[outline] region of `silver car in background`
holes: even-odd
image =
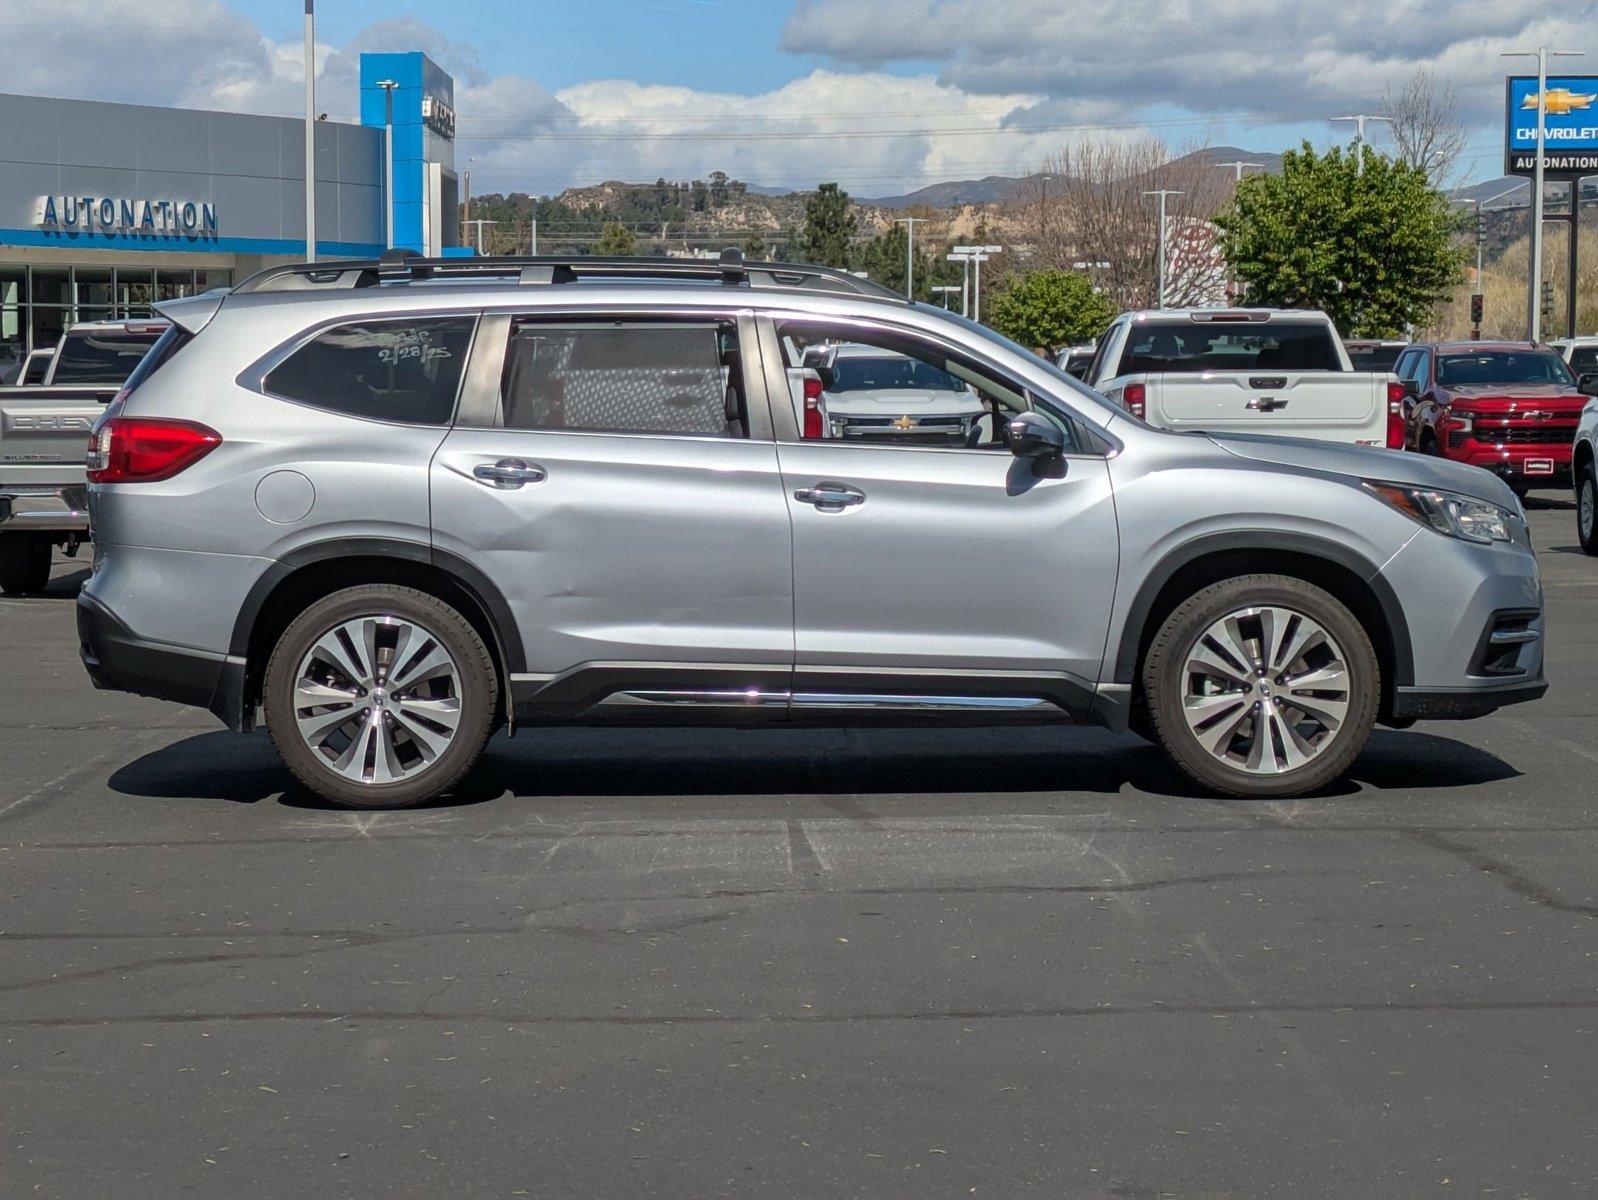
[[[1522,510],[1506,485],[1482,471],[1422,456],[1287,439],[1159,432],[995,332],[837,271],[744,261],[732,251],[718,261],[386,258],[271,268],[232,290],[162,305],[174,326],[146,372],[96,426],[88,460],[96,565],[78,601],[83,661],[96,683],[206,707],[236,730],[263,719],[288,768],[307,788],[344,805],[410,805],[451,790],[469,772],[494,728],[559,724],[983,724],[1093,722],[1150,736],[1203,787],[1240,796],[1290,796],[1324,787],[1348,770],[1376,724],[1470,717],[1544,694],[1542,592]],[[858,344],[905,356],[962,382],[994,418],[962,445],[805,436],[788,387],[796,346]]]

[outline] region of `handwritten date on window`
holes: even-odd
[[[387,366],[394,366],[407,362],[425,363],[451,357],[448,347],[434,342],[430,330],[416,330],[394,335],[390,344],[378,347],[379,362]]]

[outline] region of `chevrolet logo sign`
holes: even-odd
[[[892,423],[895,428],[906,432],[916,427],[917,423],[913,418],[908,415],[903,415]]]

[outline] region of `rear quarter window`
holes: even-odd
[[[261,385],[268,394],[323,410],[365,419],[415,424],[448,424],[452,417],[475,324],[475,316],[351,322],[325,329],[295,350],[265,375]]]

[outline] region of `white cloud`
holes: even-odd
[[[940,63],[942,82],[976,93],[1026,91],[1062,98],[1112,100],[1131,113],[1161,104],[1207,114],[1245,114],[1276,121],[1320,121],[1336,110],[1379,102],[1386,84],[1417,65],[1429,65],[1456,84],[1473,117],[1484,119],[1501,105],[1502,50],[1541,45],[1593,50],[1592,22],[1598,3],[1571,3],[1558,8],[1540,0],[1463,3],[1458,0],[1121,0],[1113,4],[1049,0],[800,0],[783,33],[783,47],[865,69],[901,62]]]

